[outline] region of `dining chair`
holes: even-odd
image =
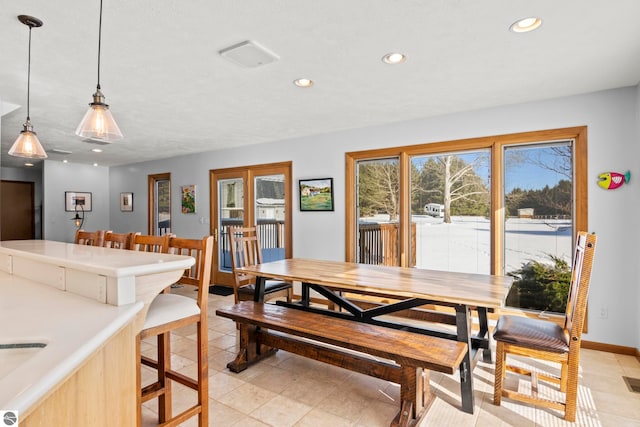
[[[130,241],[134,233],[115,233],[111,231],[107,231],[104,236],[104,240],[103,245],[105,247],[117,249],[129,249],[131,244]]]
[[[536,319],[512,315],[503,315],[499,317],[493,336],[496,342],[496,363],[494,383],[494,404],[500,406],[502,397],[544,407],[564,411],[564,420],[574,422],[576,416],[581,336],[585,319],[588,294],[593,260],[596,243],[596,235],[578,231],[574,252],[570,285],[563,325],[550,320]],[[560,364],[560,375],[546,371],[538,372],[507,364],[507,355],[513,355],[553,362]],[[531,377],[531,394],[523,393],[505,388],[503,384],[506,377],[506,370]],[[555,385],[564,396],[564,400],[554,398],[553,394],[542,398],[538,380]]]
[[[138,425],[141,420],[141,404],[158,397],[158,419],[164,425],[177,425],[198,414],[198,427],[208,426],[208,342],[207,309],[213,249],[213,236],[207,236],[202,239],[189,239],[174,237],[168,238],[168,253],[195,257],[195,266],[187,270],[177,283],[198,287],[197,298],[163,292],[154,298],[148,310],[144,325],[137,341],[137,352],[141,363],[157,370],[157,380],[152,384],[138,388]],[[197,372],[194,378],[171,369],[170,336],[172,331],[192,324],[196,326],[197,344]],[[172,414],[172,380],[197,391],[197,403],[176,415]],[[140,355],[140,340],[154,336],[158,338],[157,359]],[[136,375],[139,386],[141,381],[141,365]]]
[[[82,229],[78,229],[75,234],[74,243],[82,245],[97,246],[103,246],[104,242],[105,230],[98,230],[91,232],[86,231]]]
[[[239,272],[238,268],[262,263],[262,254],[257,227],[252,226],[250,227],[229,227],[229,232],[230,248],[232,269],[234,277],[234,299],[235,303],[244,300],[253,300],[254,296],[256,276]],[[292,283],[274,280],[267,280],[265,283],[265,300],[280,296],[285,296],[288,303],[292,301]]]
[[[143,235],[139,233],[136,233],[131,237],[129,249],[139,251],[147,252],[166,253],[168,249],[169,238],[174,235],[166,234],[161,236],[151,235]]]

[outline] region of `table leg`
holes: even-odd
[[[487,307],[477,307],[478,317],[480,330],[477,336],[486,340],[487,346],[483,351],[483,361],[487,363],[492,363],[492,355],[490,345],[490,339],[488,327]]]
[[[309,307],[310,303],[310,288],[309,283],[303,282],[301,284],[301,304],[305,307]]]
[[[471,323],[470,308],[466,305],[456,305],[456,324],[458,341],[467,343],[468,350],[459,367],[460,377],[462,411],[473,414],[474,408],[474,393],[471,354],[472,349],[471,342]]]
[[[266,279],[265,277],[258,276],[257,278],[256,276],[256,281],[254,293],[254,302],[264,302],[264,295]]]

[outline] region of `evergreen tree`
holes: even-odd
[[[520,269],[507,274],[515,279],[506,300],[506,305],[526,309],[561,313],[565,312],[566,304],[571,277],[571,271],[567,262],[553,255],[548,255],[551,260],[550,264],[537,261],[530,261],[522,265]]]

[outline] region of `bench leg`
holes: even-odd
[[[239,350],[234,360],[227,364],[227,368],[233,372],[241,372],[251,365],[261,360],[274,354],[277,350],[277,349],[259,345],[256,338],[256,326],[243,323],[239,323],[239,330],[240,337],[239,342]]]
[[[399,412],[391,423],[391,427],[410,427],[418,425],[435,399],[435,395],[430,390],[429,375],[429,371],[414,367],[404,365],[401,369],[401,398],[401,407]]]

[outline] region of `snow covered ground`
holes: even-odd
[[[490,245],[489,220],[483,217],[470,217],[466,216],[452,217],[452,224],[445,224],[442,218],[435,218],[417,215],[411,219],[416,223],[417,256],[416,267],[424,268],[475,273],[489,273],[490,253]],[[519,269],[522,264],[534,259],[544,261],[549,261],[548,253],[571,261],[573,233],[570,220],[549,220],[509,218],[506,223],[505,258],[505,273]]]

